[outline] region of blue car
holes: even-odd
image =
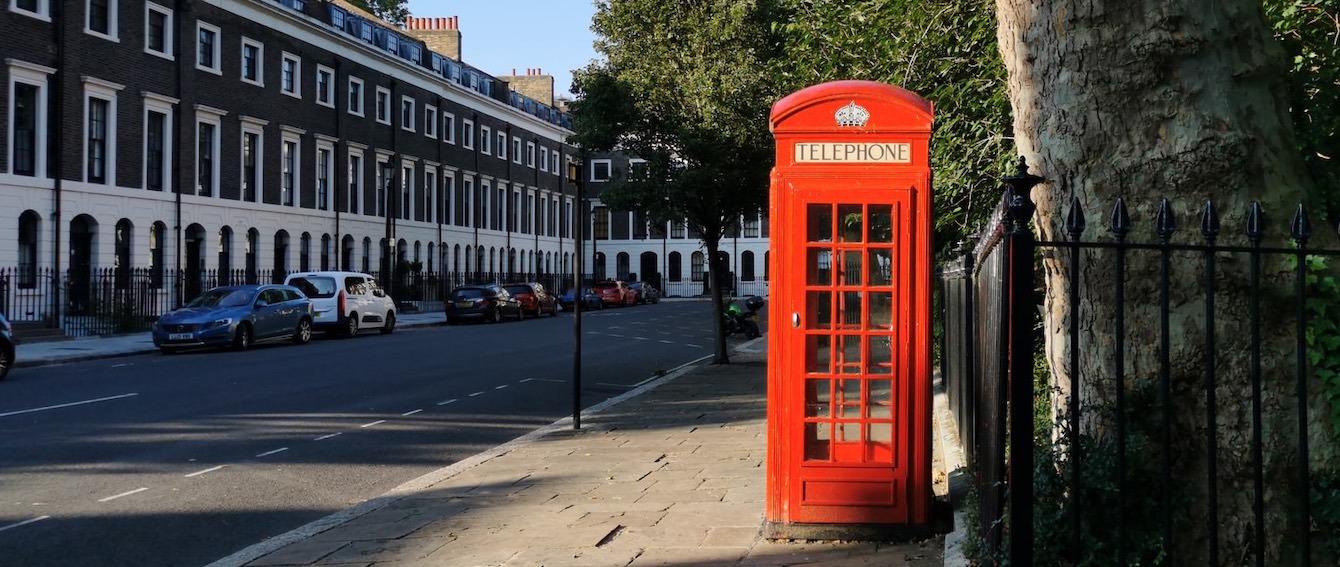
[[[583,310],[596,310],[603,309],[603,303],[600,295],[595,292],[594,289],[588,288],[585,292],[582,305]],[[570,289],[559,297],[559,307],[564,311],[570,311],[574,309],[574,291]]]
[[[183,306],[160,317],[153,327],[153,343],[166,355],[183,348],[204,347],[231,347],[244,351],[257,342],[288,339],[297,345],[305,344],[312,339],[313,313],[312,302],[296,287],[285,285],[239,285],[215,287]]]

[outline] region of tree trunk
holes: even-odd
[[[1064,220],[1074,197],[1091,221],[1081,241],[1112,240],[1107,220],[1119,197],[1130,207],[1130,242],[1156,243],[1155,218],[1160,199],[1167,198],[1180,228],[1171,238],[1173,244],[1203,244],[1200,211],[1211,201],[1222,222],[1221,244],[1247,245],[1244,230],[1250,202],[1259,201],[1267,216],[1265,246],[1288,246],[1289,219],[1305,195],[1302,163],[1295,147],[1284,85],[1285,60],[1266,23],[1260,0],[1186,0],[1179,2],[1112,0],[997,0],[999,46],[1008,71],[1018,150],[1044,182],[1032,191],[1040,240],[1069,240]],[[1153,425],[1144,428],[1152,437],[1147,449],[1126,456],[1132,467],[1151,466],[1170,454],[1175,525],[1169,548],[1173,564],[1204,564],[1210,561],[1210,522],[1218,520],[1219,564],[1238,564],[1253,553],[1254,462],[1250,452],[1251,426],[1249,264],[1246,254],[1216,254],[1214,312],[1215,363],[1208,364],[1204,252],[1173,252],[1170,275],[1171,446],[1164,447]],[[1116,274],[1111,250],[1089,250],[1080,256],[1077,306],[1070,300],[1070,255],[1064,249],[1044,253],[1046,357],[1056,391],[1054,410],[1064,413],[1073,377],[1078,375],[1081,406],[1111,403],[1115,394],[1114,359],[1120,342],[1114,338]],[[1266,565],[1295,564],[1300,530],[1295,354],[1296,326],[1292,271],[1277,258],[1261,267],[1271,290],[1262,297],[1266,498]],[[1128,416],[1153,424],[1163,408],[1159,397],[1161,317],[1158,251],[1132,251],[1128,257],[1125,281],[1125,391],[1133,408],[1150,409],[1153,416]],[[1336,471],[1336,448],[1319,387],[1311,380],[1310,447],[1313,469]],[[1216,460],[1210,460],[1206,368],[1214,368]],[[1217,511],[1209,505],[1210,462],[1217,466]],[[1112,434],[1110,425],[1086,420],[1084,431],[1098,437]],[[1332,245],[1335,235],[1319,230],[1309,245]],[[1072,344],[1068,328],[1076,308],[1080,342]],[[1072,368],[1071,349],[1078,349],[1078,368]]]
[[[725,263],[718,258],[719,253],[720,237],[707,236],[718,232],[704,232],[704,239],[708,252],[708,257],[707,261],[708,271],[705,278],[709,283],[709,295],[711,299],[715,333],[713,364],[730,364],[724,325],[723,289],[721,274],[725,267]]]

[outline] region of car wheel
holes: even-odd
[[[349,338],[355,337],[357,335],[359,328],[359,321],[357,313],[352,313],[346,318],[345,327],[343,333],[344,337]]]
[[[238,325],[233,343],[233,347],[238,350],[247,350],[251,347],[253,339],[251,327],[246,322]]]
[[[296,328],[292,339],[294,344],[301,345],[307,344],[312,339],[312,324],[311,320],[305,318],[300,320]]]
[[[383,326],[380,330],[381,334],[390,334],[394,332],[396,323],[396,316],[394,312],[388,312]]]
[[[502,321],[502,316],[501,311],[498,307],[494,307],[490,313],[487,315],[489,323],[498,323]]]

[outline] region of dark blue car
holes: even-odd
[[[582,305],[583,310],[597,310],[603,308],[603,303],[601,297],[592,288],[586,288]],[[574,309],[574,291],[570,289],[559,297],[559,307],[564,311],[570,311]]]
[[[312,337],[312,302],[296,287],[285,285],[240,285],[216,287],[207,291],[184,306],[162,316],[153,326],[153,343],[164,353],[171,353],[178,349],[197,347],[232,347],[243,351],[258,341],[289,340],[296,344],[306,344]]]

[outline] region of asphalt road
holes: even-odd
[[[207,351],[110,359],[24,370],[24,380],[0,383],[0,565],[198,566],[379,495],[404,483],[572,414],[573,336],[571,314],[525,322],[408,329],[387,336],[366,334],[352,340],[318,339],[306,346],[266,345],[247,352]],[[662,372],[711,354],[710,306],[704,302],[678,302],[586,313],[583,318],[583,406],[589,406],[621,394]]]

